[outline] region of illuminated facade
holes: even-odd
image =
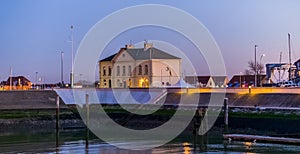
[[[22,76],[18,76],[14,77],[10,77],[2,84],[4,85],[1,85],[0,89],[3,90],[28,90],[32,88],[32,84],[26,77]]]
[[[126,47],[120,49],[118,53],[110,56],[99,61],[99,66],[100,88],[126,88],[131,87],[135,88],[162,87],[174,84],[179,81],[181,72],[181,59],[158,49],[153,47],[152,44],[145,43],[143,48],[136,48],[132,45],[126,45]]]

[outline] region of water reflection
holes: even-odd
[[[222,152],[231,153],[296,153],[300,151],[300,146],[294,145],[271,144],[250,142],[243,142],[223,140],[219,132],[211,132],[208,134],[202,136],[188,135],[183,135],[177,138],[173,141],[163,146],[154,149],[141,151],[134,151],[121,149],[105,143],[90,134],[88,145],[85,136],[87,131],[83,130],[61,130],[58,135],[55,131],[25,132],[18,132],[0,133],[0,153],[105,153],[103,154],[110,153],[152,153],[156,154],[169,153],[182,153],[186,154],[197,153],[224,153]],[[120,141],[115,141],[121,144],[136,144],[130,142]],[[138,144],[153,144],[146,141],[142,141]],[[59,138],[57,142],[57,134]]]

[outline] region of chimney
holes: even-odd
[[[133,49],[134,47],[134,45],[132,44],[126,44],[125,47],[127,49]]]
[[[153,46],[154,45],[147,42],[149,41],[145,40],[144,45],[144,50],[147,50],[148,48],[152,48]]]

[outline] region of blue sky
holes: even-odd
[[[214,37],[220,48],[224,58],[227,74],[230,76],[244,71],[247,67],[247,61],[253,59],[254,49],[255,44],[259,45],[258,50],[258,57],[262,54],[267,54],[263,59],[263,63],[268,63],[279,62],[279,54],[283,51],[283,61],[288,61],[288,56],[287,33],[291,33],[292,43],[292,61],[296,61],[300,56],[300,1],[296,0],[215,0],[201,1],[197,0],[185,1],[173,0],[165,1],[121,0],[99,1],[65,0],[46,0],[42,1],[26,0],[21,1],[13,0],[1,0],[0,11],[0,80],[6,80],[9,75],[11,65],[13,69],[13,75],[23,75],[34,81],[36,72],[48,82],[54,83],[60,81],[60,52],[64,50],[65,56],[65,60],[64,71],[65,81],[68,81],[68,75],[71,69],[71,45],[68,41],[70,40],[70,25],[74,25],[75,50],[79,46],[80,42],[91,27],[100,20],[112,13],[120,9],[131,6],[151,3],[169,5],[183,10],[192,15],[205,25]],[[138,31],[131,33],[126,33],[118,39],[113,40],[104,53],[109,54],[115,52],[125,44],[130,42],[130,39],[137,43],[147,39],[162,39],[156,35],[151,35],[151,27],[150,32],[145,33],[141,36]],[[174,37],[166,38],[171,43],[179,43],[174,45],[182,49],[186,48],[184,44],[180,43],[180,39]],[[197,70],[198,74],[206,75],[209,73],[205,70]],[[131,18],[140,18],[137,12],[137,16]],[[176,20],[175,16],[170,18]],[[128,38],[125,34],[130,34]],[[149,37],[145,38],[148,33]]]

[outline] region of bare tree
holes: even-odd
[[[248,61],[248,69],[245,70],[245,74],[248,75],[254,75],[255,73],[255,63],[252,61]],[[262,63],[258,63],[257,61],[256,66],[256,68],[257,74],[261,74],[264,73],[264,65]]]

